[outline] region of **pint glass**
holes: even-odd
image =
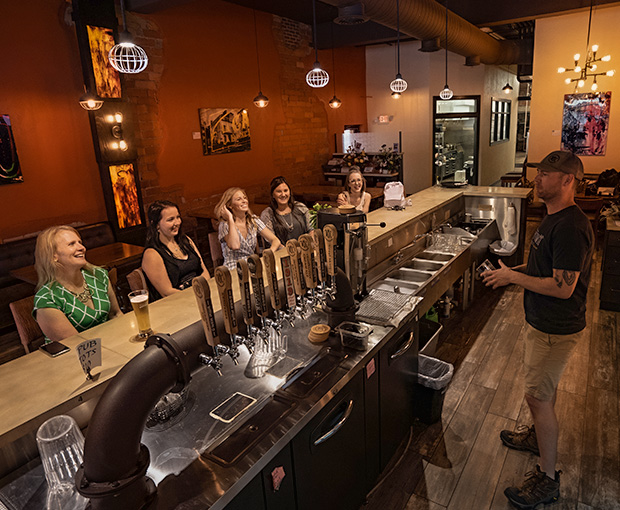
[[[138,338],[145,340],[152,332],[150,321],[148,303],[148,290],[138,290],[129,293],[129,298],[135,313],[139,331]]]

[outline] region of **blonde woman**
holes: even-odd
[[[38,236],[35,251],[35,265],[38,276],[37,292],[35,296],[33,314],[48,341],[59,341],[102,323],[121,314],[119,307],[106,270],[88,263],[85,257],[86,250],[77,231],[69,226],[54,226],[43,231]]]
[[[369,211],[371,196],[366,190],[366,182],[361,172],[357,167],[353,167],[349,172],[344,183],[344,191],[338,195],[337,200],[338,206],[353,205],[359,212],[368,213]]]
[[[218,238],[221,244],[225,265],[232,270],[236,269],[237,260],[246,259],[256,251],[257,235],[260,234],[271,246],[274,251],[280,247],[281,243],[272,231],[257,217],[250,210],[247,196],[244,190],[234,186],[224,192],[220,201],[215,208],[215,215],[220,221],[218,228]]]

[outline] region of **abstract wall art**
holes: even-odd
[[[102,98],[121,98],[121,85],[119,73],[110,65],[108,58],[108,54],[110,50],[115,44],[113,32],[111,28],[97,27],[88,25],[87,28],[91,59],[96,86],[98,96]]]
[[[141,224],[140,209],[135,172],[133,164],[109,165],[109,170],[117,216],[119,229],[123,229],[135,226]]]
[[[609,122],[611,96],[611,92],[601,92],[599,93],[588,93],[568,94],[564,96],[564,103],[561,144],[562,150],[570,151],[577,155],[588,156],[603,156],[606,152]]]
[[[247,151],[251,150],[249,119],[247,110],[238,108],[199,108],[199,114],[203,151],[204,156],[209,155]]]
[[[7,184],[23,182],[23,178],[13,134],[9,115],[0,115],[0,184]]]

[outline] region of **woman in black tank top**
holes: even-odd
[[[193,278],[201,275],[209,279],[210,276],[196,247],[189,237],[182,233],[181,219],[177,205],[169,201],[156,201],[149,206],[148,213],[148,227],[146,243],[146,249],[143,256],[142,265],[147,281],[152,300],[167,296],[191,286]]]

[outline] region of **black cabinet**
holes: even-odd
[[[380,352],[379,382],[381,452],[381,471],[386,467],[401,442],[408,435],[413,418],[413,410],[414,402],[413,391],[417,381],[418,361],[418,321],[416,317],[402,327]]]
[[[614,220],[608,218],[605,239],[604,253],[603,257],[600,296],[600,308],[608,310],[620,311],[620,231],[615,227]]]
[[[363,502],[366,492],[366,466],[364,388],[363,372],[359,372],[310,422],[292,441],[292,449],[298,510],[357,510]]]

